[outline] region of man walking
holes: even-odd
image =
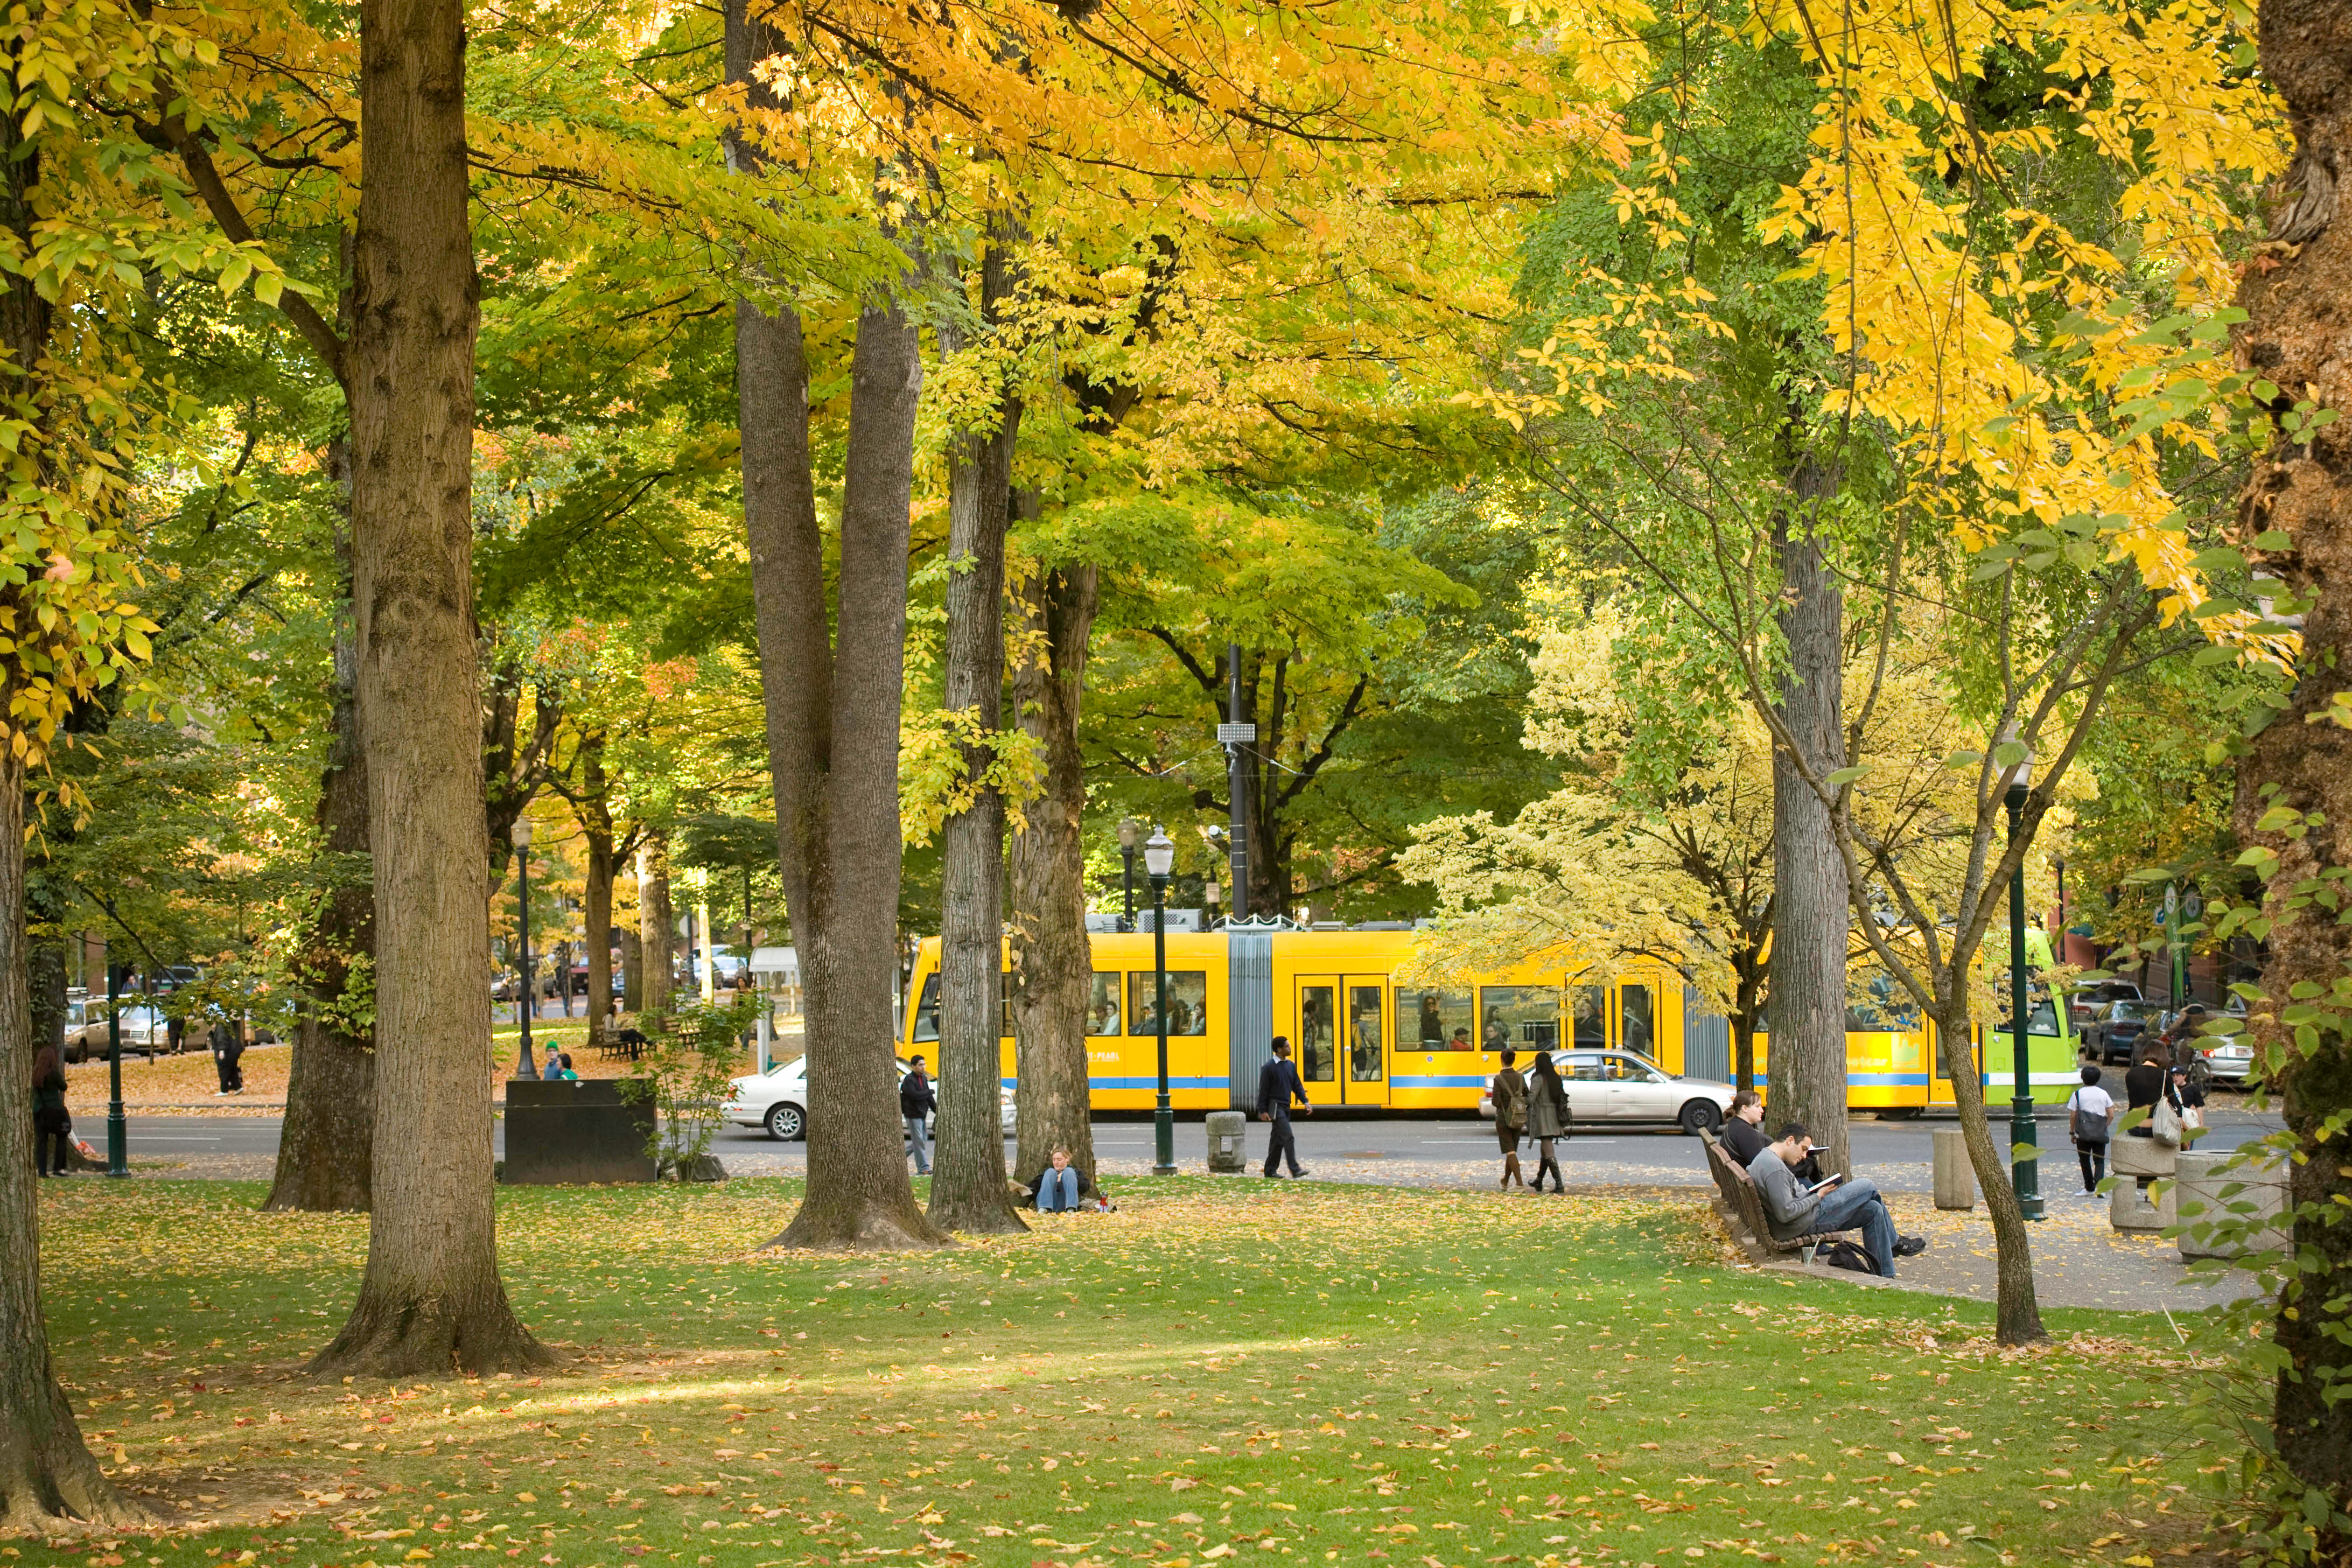
[[[1505,1164],[1499,1186],[1507,1192],[1516,1182],[1523,1193],[1526,1189],[1517,1147],[1528,1124],[1528,1091],[1526,1080],[1515,1068],[1516,1052],[1507,1048],[1500,1053],[1500,1066],[1493,1079],[1492,1096],[1498,1142]]]
[[[1293,1099],[1310,1116],[1313,1109],[1290,1058],[1291,1047],[1286,1037],[1276,1037],[1271,1043],[1273,1057],[1261,1069],[1257,1105],[1259,1119],[1272,1124],[1263,1175],[1270,1179],[1280,1176],[1279,1163],[1286,1157],[1290,1176],[1296,1180],[1309,1173],[1299,1165],[1289,1112]]]
[[[910,1070],[901,1081],[900,1102],[911,1154],[916,1163],[915,1175],[928,1175],[930,1171],[926,1145],[926,1121],[937,1106],[936,1094],[927,1075],[925,1058],[920,1056],[911,1058]]]

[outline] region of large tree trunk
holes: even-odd
[[[320,1373],[397,1377],[509,1370],[552,1360],[513,1316],[496,1266],[486,977],[488,851],[470,557],[474,350],[478,290],[468,224],[463,0],[363,0],[361,16],[362,188],[355,249],[350,390],[358,684],[377,922],[377,1125],[368,1261],[350,1321],[312,1365]]]
[[[963,808],[947,815],[942,832],[943,898],[938,1136],[928,1217],[942,1230],[1003,1234],[1027,1229],[1009,1201],[1000,1110],[1004,799],[986,781],[995,768],[1002,714],[1005,545],[1021,402],[1008,394],[1001,399],[995,432],[952,432],[948,448],[950,497],[944,703],[950,722],[965,726],[960,751],[964,780],[980,784]],[[992,229],[983,266],[982,305],[991,316],[1010,291],[1006,231]]]
[[[649,831],[638,862],[641,991],[640,1016],[648,1020],[665,1019],[672,1011],[675,972],[676,916],[670,895],[669,839],[667,831]]]
[[[2352,1510],[2352,1039],[2326,999],[2352,970],[2352,928],[2303,903],[2321,880],[2352,865],[2352,732],[2334,721],[2352,679],[2352,425],[2344,421],[2281,433],[2255,468],[2242,502],[2243,535],[2284,530],[2292,544],[2262,557],[2267,568],[2309,602],[2292,703],[2254,741],[2239,766],[2238,828],[2280,856],[2269,878],[2270,953],[2255,1028],[2283,1068],[2271,1077],[2295,1152],[2289,1177],[2295,1251],[2273,1329],[2282,1353],[2273,1418],[2279,1457],[2301,1482],[2330,1498],[2338,1515]],[[2246,271],[2238,300],[2250,317],[2237,331],[2238,364],[2280,387],[2274,411],[2308,398],[2328,411],[2352,406],[2352,374],[2343,351],[2347,300],[2352,300],[2352,226],[2336,221],[2339,183],[2352,175],[2352,11],[2331,0],[2262,0],[2259,23],[2260,66],[2286,101],[2297,150],[2272,223],[2273,243]],[[2320,1025],[2304,1043],[2274,1020],[2295,994],[2319,996]],[[2287,833],[2256,833],[2256,822],[2279,806],[2304,816]],[[2318,1561],[2352,1560],[2352,1542],[2330,1531],[2319,1544]]]
[[[24,763],[7,748],[0,745],[0,1081],[14,1099],[0,1121],[0,1530],[54,1532],[63,1518],[125,1526],[146,1519],[145,1510],[117,1493],[89,1451],[51,1365],[39,1288],[38,1214],[30,1117],[21,1110],[35,1054],[26,978],[27,956],[25,925]]]
[[[1016,721],[1040,745],[1045,768],[1041,796],[1024,808],[1024,826],[1013,837],[1012,1004],[1017,1058],[1015,1178],[1025,1184],[1047,1164],[1055,1147],[1066,1148],[1075,1165],[1094,1180],[1087,1025],[1092,971],[1091,945],[1087,931],[1082,819],[1087,793],[1078,732],[1085,672],[1098,592],[1097,568],[1083,564],[1066,569],[1036,568],[1015,599],[1023,615],[1024,657],[1013,672]]]
[[[918,329],[893,300],[878,296],[860,311],[852,359],[840,522],[837,606],[830,606],[809,449],[809,374],[800,320],[788,307],[771,315],[749,299],[736,306],[736,351],[744,500],[782,884],[804,986],[810,1110],[805,1200],[777,1245],[826,1248],[929,1247],[945,1240],[914,1202],[898,1108],[891,1003],[901,865],[898,780],[914,431],[922,373]],[[757,108],[777,103],[753,66],[787,50],[772,29],[748,20],[745,0],[725,0],[727,75]],[[755,178],[762,163],[758,147],[731,133],[730,166]]]
[[[348,874],[350,859],[368,852],[368,779],[357,726],[355,631],[346,604],[339,619],[333,663],[333,740],[322,779],[317,816],[324,848],[334,858],[335,879],[320,910],[309,949],[299,967],[309,997],[297,1022],[274,1181],[263,1210],[363,1211],[371,1207],[375,1061],[372,1032],[348,1033],[331,1017],[343,1004],[355,961],[373,962],[373,886]]]
[[[1776,747],[1774,772],[1774,932],[1770,963],[1769,1095],[1772,1125],[1801,1121],[1813,1132],[1825,1172],[1849,1170],[1847,1132],[1846,976],[1849,896],[1844,867],[1828,810],[1785,749]],[[1842,595],[1805,519],[1791,519],[1785,509],[1775,521],[1783,593],[1780,621],[1789,657],[1777,706],[1781,721],[1817,781],[1844,765],[1842,702]],[[1791,506],[1807,511],[1831,481],[1809,462],[1799,467]]]
[[[583,899],[587,978],[587,1046],[592,1049],[601,1045],[606,1030],[612,993],[612,911],[614,872],[613,837],[609,824],[590,823],[587,832],[586,879]]]
[[[642,940],[636,929],[625,925],[619,928],[618,936],[622,970],[622,1012],[634,1016],[641,1010],[644,997],[645,972]]]
[[[1964,1141],[1979,1187],[1983,1191],[1996,1241],[1996,1337],[2002,1345],[2020,1345],[2045,1338],[2039,1312],[2025,1219],[2014,1189],[2005,1147],[1995,1142],[1971,1039],[1972,1022],[1963,977],[1948,985],[1935,1021],[1946,1074],[1952,1085]],[[1842,1160],[1834,1166],[1824,1161],[1823,1172],[1850,1169]],[[1776,1035],[1774,1071],[1778,1061]]]

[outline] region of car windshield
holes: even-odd
[[[2160,1005],[2146,1002],[2131,1001],[2116,1003],[2113,1015],[2116,1020],[2146,1023],[2159,1018],[2164,1011]]]

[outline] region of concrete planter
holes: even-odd
[[[1933,1180],[1935,1206],[1939,1210],[1972,1211],[1978,1198],[1973,1169],[1966,1148],[1964,1132],[1955,1129],[1939,1129],[1933,1133]]]
[[[1211,1111],[1205,1118],[1209,1171],[1213,1173],[1237,1173],[1244,1171],[1246,1163],[1245,1144],[1246,1118],[1239,1110]]]
[[[2236,1163],[2233,1153],[2185,1152],[2179,1156],[2172,1199],[2180,1229],[2179,1247],[2184,1260],[2209,1257],[2235,1258],[2287,1247],[2292,1240],[2284,1217],[2287,1208],[2287,1171],[2284,1162],[2276,1158]],[[2220,1237],[2211,1233],[2222,1226],[2235,1226],[2251,1220],[2270,1222],[2242,1236]]]

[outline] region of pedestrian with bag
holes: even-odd
[[[208,1047],[215,1067],[217,1085],[215,1097],[225,1096],[234,1092],[234,1076],[230,1053],[234,1032],[225,1019],[216,1017],[208,1030]]]
[[[1555,1155],[1555,1141],[1567,1137],[1572,1120],[1563,1085],[1547,1050],[1534,1052],[1532,1069],[1528,1079],[1528,1134],[1538,1141],[1541,1158],[1534,1190],[1542,1193],[1544,1173],[1549,1170],[1553,1183],[1552,1193],[1564,1194],[1564,1184]]]
[[[911,1058],[910,1070],[901,1081],[899,1095],[901,1112],[906,1125],[910,1152],[916,1165],[915,1175],[930,1174],[926,1142],[927,1119],[938,1109],[936,1093],[928,1075],[924,1058],[917,1056]]]
[[[31,1088],[37,1173],[41,1177],[67,1175],[70,1155],[71,1120],[66,1105],[67,1081],[58,1048],[44,1043],[35,1057]]]
[[[2137,1060],[2126,1075],[2126,1121],[2131,1120],[2131,1113],[2145,1112],[2127,1130],[2127,1135],[2137,1138],[2154,1138],[2157,1134],[2154,1119],[2158,1102],[2168,1098],[2167,1051],[2160,1044],[2151,1042],[2140,1047]]]
[[[1492,1097],[1498,1142],[1505,1163],[1499,1185],[1506,1192],[1516,1183],[1523,1193],[1527,1190],[1518,1152],[1519,1142],[1526,1133],[1529,1094],[1525,1078],[1515,1068],[1516,1052],[1506,1047],[1500,1054],[1500,1066],[1493,1079]]]
[[[1289,1174],[1295,1180],[1309,1173],[1299,1164],[1289,1111],[1294,1100],[1307,1116],[1314,1112],[1292,1060],[1290,1044],[1286,1037],[1276,1036],[1271,1042],[1272,1058],[1261,1068],[1256,1108],[1260,1120],[1271,1123],[1268,1148],[1262,1175],[1269,1179],[1280,1176],[1280,1162],[1286,1158]]]
[[[2081,1070],[2081,1084],[2066,1101],[2070,1118],[2070,1133],[2076,1147],[2086,1195],[2096,1196],[2099,1183],[2104,1179],[2114,1107],[2113,1098],[2100,1085],[2101,1071],[2097,1067],[2086,1065]]]

